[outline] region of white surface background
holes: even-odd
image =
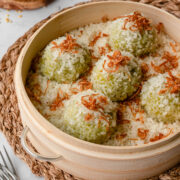
[[[51,14],[60,10],[66,7],[71,6],[77,3],[82,2],[87,0],[55,0],[55,1],[46,7],[37,10],[29,11],[24,11],[21,13],[19,13],[15,11],[9,11],[1,9],[0,10],[0,59],[1,59],[7,50],[9,46],[10,46],[21,36],[29,29],[35,24],[41,20],[47,17]],[[33,175],[28,167],[25,163],[15,156],[12,150],[8,144],[3,134],[1,132],[0,135],[0,151],[3,151],[2,146],[4,145],[8,151],[12,160],[19,177],[20,177],[20,180],[43,180],[43,178],[40,178]],[[12,20],[12,23],[7,23],[5,20],[7,16],[8,13],[9,15],[9,19]],[[21,18],[17,17],[21,14],[23,17]],[[0,161],[1,163],[1,158]]]

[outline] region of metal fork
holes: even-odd
[[[6,158],[9,162],[8,164],[10,165],[8,168],[7,162],[4,157],[2,152],[0,150],[0,154],[3,164],[0,163],[0,180],[18,180],[17,174],[14,167],[12,162],[10,158],[8,153],[7,152],[6,148],[3,146],[3,148],[7,158]]]

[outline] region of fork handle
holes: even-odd
[[[21,144],[26,152],[33,157],[40,160],[47,161],[52,161],[62,159],[62,156],[61,155],[53,156],[44,156],[31,150],[28,146],[26,139],[27,139],[27,134],[30,130],[26,125],[22,132],[21,139]]]

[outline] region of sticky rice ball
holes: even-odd
[[[175,87],[176,91],[172,90],[175,88],[172,86],[176,86],[172,77],[166,74],[161,74],[159,75],[151,78],[147,81],[144,83],[141,94],[141,103],[144,108],[149,115],[151,117],[159,121],[165,122],[166,123],[170,123],[180,119],[180,91],[177,91]],[[171,85],[169,87],[168,83],[169,84]],[[179,78],[179,82],[180,84],[180,80]]]
[[[61,37],[56,40],[52,41],[45,49],[40,60],[40,65],[39,63],[41,73],[45,76],[52,80],[54,80],[60,83],[69,83],[74,81],[78,79],[81,75],[87,71],[88,71],[91,60],[88,51],[81,47],[71,35],[67,35],[65,38],[65,36]]]
[[[110,45],[115,49],[127,51],[131,53],[136,56],[141,56],[154,52],[157,46],[157,32],[148,19],[147,19],[139,13],[138,12],[134,12],[134,14],[132,14],[125,16],[121,16],[123,17],[112,22],[112,24],[110,36]]]
[[[71,97],[71,99],[66,103],[65,108],[63,115],[63,122],[65,129],[67,133],[76,137],[83,140],[96,143],[103,143],[109,136],[113,131],[116,126],[116,105],[113,104],[108,98],[103,95],[99,93],[97,93],[91,90],[87,90],[80,93]]]
[[[92,72],[91,79],[93,86],[94,89],[99,91],[110,98],[113,101],[122,101],[126,99],[130,96],[136,91],[138,87],[141,82],[141,70],[134,57],[128,53],[123,53],[122,55],[120,51],[114,51],[102,57],[102,59],[98,61]]]

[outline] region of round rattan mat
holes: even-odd
[[[12,148],[13,148],[15,154],[20,158],[26,162],[34,174],[38,176],[43,176],[47,179],[61,180],[72,180],[79,179],[61,170],[56,168],[55,166],[48,162],[42,162],[33,158],[25,152],[21,145],[20,140],[20,136],[23,128],[19,112],[15,90],[13,79],[14,72],[16,63],[21,50],[27,41],[37,29],[45,23],[48,19],[52,18],[55,14],[52,14],[51,16],[44,20],[38,23],[27,32],[21,37],[9,48],[7,52],[2,59],[0,63],[0,130],[3,132]],[[160,8],[164,9],[169,12],[180,18],[180,0],[141,0],[139,2],[150,4]],[[180,180],[180,163],[177,166],[167,171],[156,177],[149,178],[149,180]],[[133,0],[138,2],[139,0]]]

